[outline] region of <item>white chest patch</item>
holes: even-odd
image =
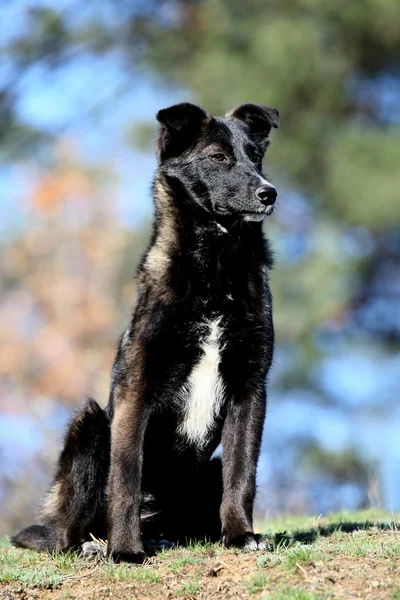
[[[183,420],[179,428],[179,433],[184,436],[192,443],[201,448],[207,441],[208,435],[220,410],[224,392],[224,386],[219,371],[219,365],[221,357],[221,329],[219,325],[221,318],[205,322],[201,330],[205,332],[202,340],[201,355],[199,360],[193,368],[181,394],[183,405]]]

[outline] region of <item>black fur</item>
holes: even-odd
[[[223,539],[225,545],[250,549],[265,548],[265,542],[253,533],[252,517],[257,466],[266,406],[266,378],[272,359],[274,338],[268,277],[272,258],[261,229],[261,219],[272,212],[274,198],[260,193],[259,188],[275,191],[261,173],[261,163],[271,128],[279,125],[277,110],[251,104],[239,106],[223,118],[213,118],[194,105],[182,104],[160,111],[156,117],[161,125],[158,140],[159,165],[153,188],[156,212],[152,242],[139,267],[139,295],[133,319],[122,337],[113,369],[109,402],[104,412],[92,399],[73,419],[65,440],[54,484],[44,505],[41,526],[28,527],[12,539],[15,545],[34,548],[68,550],[89,539],[89,534],[108,538],[108,553],[114,560],[143,561],[146,556],[144,541],[162,537],[181,542],[191,538]],[[209,388],[219,401],[212,406],[200,434],[196,433],[197,422],[187,425],[185,413],[189,406],[197,406],[191,414],[204,418],[194,400],[193,385],[204,401],[201,385],[217,378],[222,387]],[[222,461],[210,457],[222,441]],[[199,364],[204,365],[202,379],[193,378]],[[215,371],[204,360],[206,349],[214,363]]]

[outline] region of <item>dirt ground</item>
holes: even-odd
[[[193,600],[262,598],[266,600],[301,600],[362,598],[400,600],[400,523],[394,519],[383,520],[365,519],[365,513],[337,515],[325,520],[285,518],[267,526],[272,545],[270,552],[243,553],[225,550],[219,545],[200,544],[160,551],[143,566],[113,565],[102,559],[84,559],[77,553],[47,555],[11,548],[5,540],[0,551],[0,599],[41,600],[92,599],[184,599]]]

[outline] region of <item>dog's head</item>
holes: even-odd
[[[160,126],[157,145],[160,169],[173,188],[179,188],[185,198],[200,206],[214,218],[228,216],[253,221],[260,221],[267,215],[272,213],[277,195],[276,189],[265,177],[262,172],[262,160],[269,143],[269,135],[272,127],[276,128],[279,124],[279,114],[276,109],[254,104],[243,104],[236,107],[224,117],[210,117],[199,107],[189,103],[182,103],[159,111],[157,116]]]

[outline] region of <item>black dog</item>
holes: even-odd
[[[194,538],[222,539],[225,545],[248,549],[267,548],[264,538],[253,533],[252,517],[257,466],[266,406],[266,378],[272,359],[274,338],[268,281],[271,257],[261,229],[261,220],[273,211],[277,193],[260,171],[271,128],[279,126],[278,110],[252,104],[240,105],[223,118],[211,118],[200,108],[186,102],[160,111],[157,115],[160,126],[158,141],[159,164],[153,189],[156,211],[152,242],[139,267],[139,294],[133,319],[121,339],[112,375],[109,403],[104,411],[91,399],[74,418],[67,433],[55,480],[44,504],[41,525],[28,527],[13,538],[14,545],[40,549],[68,550],[88,540],[90,533],[108,539],[108,555],[114,559],[141,563],[146,558],[144,542],[162,537],[177,541]],[[222,462],[211,457],[222,441]]]

